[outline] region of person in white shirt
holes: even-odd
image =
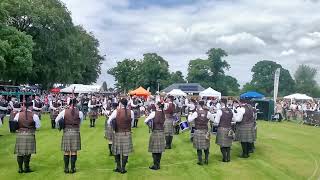
[[[64,153],[64,172],[67,173],[72,172],[70,173],[75,173],[76,171],[76,166],[75,166],[77,158],[77,151],[81,150],[81,146],[80,125],[83,120],[83,113],[76,107],[77,103],[76,99],[72,98],[69,102],[69,108],[68,108],[64,110],[59,113],[55,120],[57,128],[58,127],[63,128],[63,135],[61,143],[61,149]],[[69,169],[69,159],[71,162],[71,172]]]
[[[95,95],[92,95],[91,101],[90,99],[89,102],[88,106],[90,109],[89,115],[90,121],[90,125],[91,129],[93,127],[95,127],[96,118],[97,120],[98,118],[98,110],[101,105],[99,101],[97,99]]]
[[[17,154],[17,160],[19,168],[18,172],[21,173],[28,173],[33,172],[30,168],[29,162],[30,164],[31,154],[36,154],[36,147],[35,130],[41,127],[39,116],[35,114],[32,112],[32,108],[33,104],[31,101],[26,101],[25,105],[27,109],[22,112],[17,113],[13,121],[15,121],[17,125],[16,125],[18,133],[17,134],[16,141],[15,150],[14,154]],[[24,164],[24,170],[23,167],[23,162]]]
[[[231,109],[227,107],[227,102],[226,98],[221,100],[221,105],[222,105],[221,109],[217,110],[214,121],[215,124],[218,124],[218,126],[216,138],[216,144],[220,146],[221,154],[222,152],[222,162],[230,162],[230,156],[231,158],[230,152],[232,144],[234,133],[232,129],[232,125],[233,121],[237,121],[237,117],[239,119],[240,117]]]
[[[3,120],[5,116],[8,109],[8,104],[7,102],[1,94],[0,96],[0,118],[1,124],[3,124]]]
[[[123,174],[127,172],[126,170],[126,166],[128,159],[129,153],[133,152],[133,148],[131,132],[131,128],[134,121],[134,112],[129,109],[128,106],[128,102],[126,98],[122,98],[120,101],[119,107],[115,110],[113,111],[108,120],[108,125],[112,125],[114,129],[115,133],[114,134],[112,147],[112,151],[115,157],[115,161],[117,165],[116,169],[113,171],[118,172]]]
[[[210,132],[208,126],[209,121],[214,121],[214,115],[209,112],[209,111],[204,109],[204,101],[199,101],[199,105],[197,110],[188,116],[188,122],[193,122],[193,120],[195,124],[195,128],[193,140],[193,145],[194,147],[197,151],[198,161],[197,165],[203,165],[202,160],[202,151],[204,151],[205,157],[205,158],[204,162],[207,166],[209,157],[210,139]]]
[[[152,153],[153,161],[153,165],[149,167],[150,169],[155,170],[159,170],[160,168],[160,163],[162,154],[165,150],[166,142],[165,143],[164,124],[165,120],[164,105],[159,102],[158,102],[156,106],[156,110],[151,112],[149,116],[145,119],[145,124],[150,124],[150,120],[152,124],[150,128],[151,128],[152,132],[150,136],[149,142],[149,146],[148,151]]]
[[[44,104],[42,102],[39,96],[37,95],[36,95],[34,100],[33,101],[33,113],[37,114],[38,115],[40,120],[41,120],[41,112]]]
[[[174,120],[175,106],[173,102],[174,97],[173,96],[169,96],[166,100],[167,101],[164,106],[165,115],[166,119],[164,125],[164,130],[166,142],[166,149],[171,149],[172,147],[172,143],[174,132]]]
[[[190,103],[188,99],[185,99],[185,104],[187,108],[188,114],[189,115],[195,112],[196,111],[196,107],[197,103],[195,99],[191,99],[190,101]],[[191,130],[190,133],[190,141],[193,142],[194,132],[195,126],[194,121],[190,122],[189,121],[189,126]]]

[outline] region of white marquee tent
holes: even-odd
[[[174,89],[168,93],[168,95],[175,96],[186,96],[188,95],[181,90],[179,89]]]
[[[215,90],[210,87],[205,90],[199,93],[200,96],[203,97],[216,97],[220,99],[221,99],[221,93]]]
[[[307,94],[303,94],[295,93],[297,94],[292,94],[284,97],[284,99],[299,100],[312,100],[313,98],[306,95]]]
[[[101,86],[99,85],[91,85],[75,84],[71,84],[71,85],[65,88],[61,89],[60,93],[72,93],[72,92],[74,88],[74,93],[81,93],[79,94],[88,93],[92,93],[99,92],[101,90]]]

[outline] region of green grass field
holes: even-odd
[[[87,119],[81,128],[82,148],[78,156],[77,167],[78,172],[75,174],[63,174],[63,156],[60,150],[60,145],[62,133],[57,130],[50,129],[49,115],[43,116],[41,129],[36,133],[37,147],[37,154],[32,156],[31,167],[35,172],[28,174],[17,174],[17,167],[16,158],[13,153],[15,142],[15,134],[9,134],[7,126],[7,120],[0,130],[0,153],[0,180],[23,179],[40,179],[44,180],[53,179],[181,179],[185,180],[192,179],[267,179],[309,179],[320,180],[320,129],[288,122],[278,123],[274,123],[262,121],[258,121],[258,139],[256,145],[256,153],[252,155],[249,159],[242,159],[238,157],[240,153],[240,147],[238,142],[234,142],[232,149],[232,156],[231,163],[222,163],[220,149],[215,143],[215,139],[211,138],[211,149],[209,162],[209,166],[197,166],[196,152],[189,140],[189,133],[184,133],[174,137],[172,150],[168,150],[164,153],[161,164],[161,170],[155,172],[148,169],[152,161],[151,154],[147,152],[149,136],[147,127],[140,120],[138,128],[133,130],[134,152],[129,158],[129,162],[127,166],[128,173],[124,175],[113,172],[114,166],[114,158],[108,155],[107,142],[104,138],[104,123],[105,119],[102,117],[98,120],[96,128],[89,128]]]

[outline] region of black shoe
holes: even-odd
[[[242,158],[249,158],[249,155],[243,154],[239,157]]]
[[[19,169],[18,172],[19,174],[20,172],[20,174],[24,172],[23,169]]]
[[[64,173],[68,174],[69,173],[70,173],[69,169],[64,169]]]
[[[72,175],[74,173],[76,173],[76,168],[72,168],[71,171]]]
[[[35,172],[30,169],[31,168],[26,168],[24,171],[24,173],[28,173]]]
[[[197,162],[198,165],[202,166],[204,164],[201,162]]]
[[[153,165],[154,166],[150,166],[149,169],[154,170],[158,170],[159,168],[157,166]]]
[[[121,171],[122,170],[117,168],[113,170],[115,172],[119,172],[120,174]]]

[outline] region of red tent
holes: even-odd
[[[60,93],[60,89],[58,88],[52,88],[50,91],[50,92],[55,93]]]

